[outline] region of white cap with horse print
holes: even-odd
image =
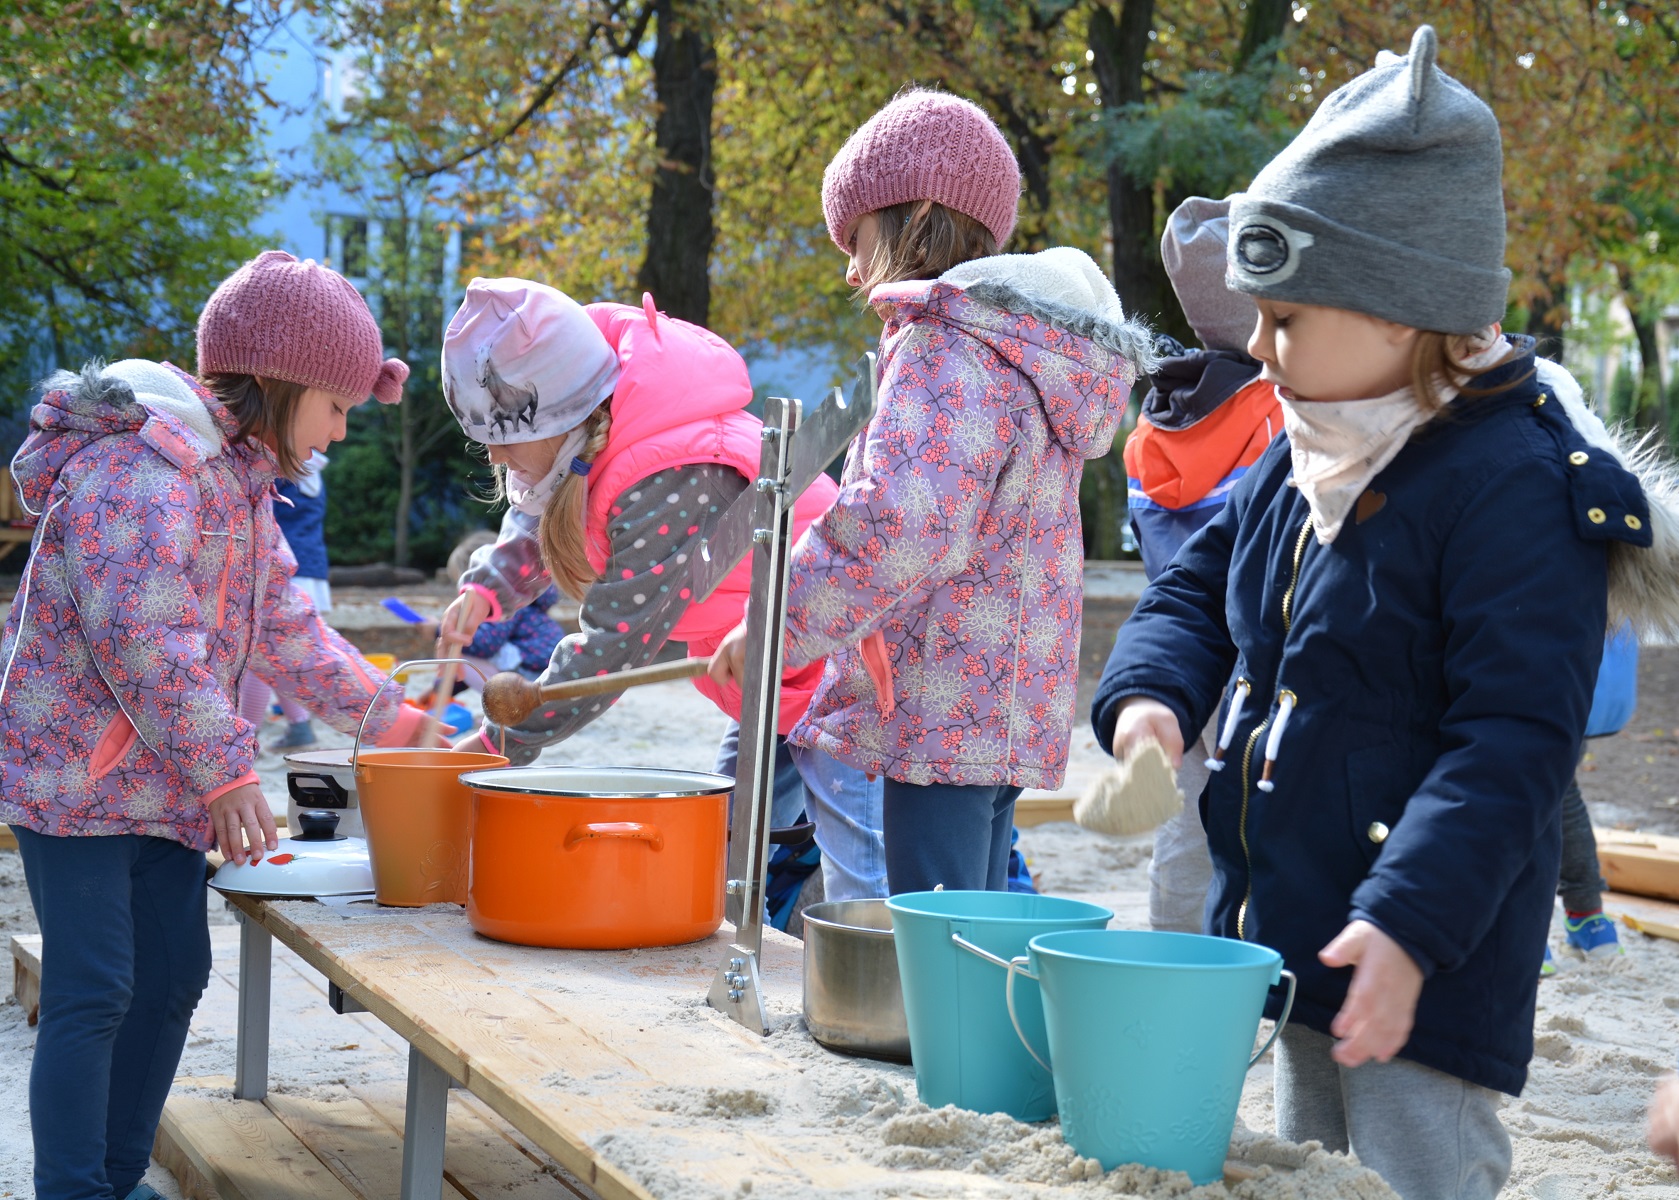
[[[450,409],[468,437],[483,444],[509,444],[540,440],[574,431],[615,389],[619,373],[618,357],[581,305],[553,287],[517,278],[473,278],[445,333],[442,354],[442,385]]]

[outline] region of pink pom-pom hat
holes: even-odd
[[[410,368],[400,359],[384,359],[380,329],[364,299],[344,276],[312,260],[300,261],[284,251],[268,250],[244,264],[218,286],[200,315],[197,332],[198,374],[235,373],[278,379],[361,399],[370,395],[385,404],[399,403]]]
[[[915,90],[895,98],[855,131],[830,163],[824,174],[822,198],[827,228],[836,245],[849,253],[847,241],[853,222],[865,214],[903,203],[929,199],[972,218],[988,228],[1001,248],[1016,223],[1020,186],[1019,166],[1007,142],[993,121],[974,103],[942,92]]]

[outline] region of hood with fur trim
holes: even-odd
[[[1619,464],[1638,479],[1648,505],[1651,545],[1643,548],[1617,539],[1609,542],[1609,625],[1612,630],[1629,621],[1642,636],[1679,640],[1679,467],[1648,438],[1639,439],[1623,427],[1610,428],[1586,405],[1580,385],[1564,367],[1540,357],[1535,361],[1538,380],[1562,406],[1574,427],[1588,443],[1612,455]]]

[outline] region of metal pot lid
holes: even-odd
[[[283,755],[288,767],[319,770],[341,770],[346,772],[350,771],[352,747],[343,747],[335,749],[320,749],[294,752]]]
[[[460,777],[462,783],[473,790],[520,795],[594,799],[636,799],[691,798],[730,793],[735,787],[735,780],[715,773],[634,767],[543,766],[539,767],[507,767],[465,772]]]
[[[309,897],[371,894],[375,888],[365,839],[346,838],[335,841],[304,841],[288,838],[279,840],[279,850],[257,863],[236,864],[230,861],[219,867],[211,883],[219,891],[279,897]]]

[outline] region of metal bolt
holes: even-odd
[[[769,493],[775,491],[779,486],[778,481],[767,476],[756,479],[756,488],[759,493]]]
[[[779,436],[779,429],[775,427],[765,425],[761,431],[761,439],[766,442],[775,441]]]
[[[726,892],[730,895],[739,895],[743,893],[746,887],[746,882],[738,879],[731,879],[726,882]]]
[[[756,529],[753,533],[753,541],[758,544],[767,545],[771,543],[773,539],[773,532],[768,529]]]
[[[743,991],[737,988],[731,988],[728,994],[730,1001],[736,1003],[740,1002],[743,996]]]
[[[732,970],[739,971],[743,969],[745,965],[744,959],[739,957],[732,957],[729,961],[729,965]]]

